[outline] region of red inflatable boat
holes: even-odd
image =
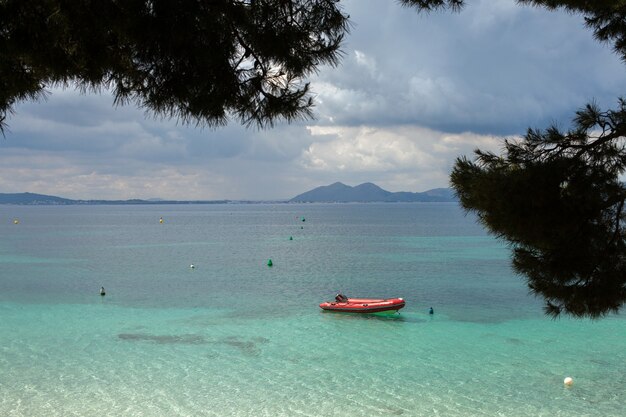
[[[343,312],[363,313],[396,312],[405,306],[405,301],[401,298],[377,299],[355,298],[349,298],[339,293],[335,298],[334,302],[329,301],[321,303],[320,306],[323,310]]]

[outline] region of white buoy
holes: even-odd
[[[191,264],[190,267],[191,269],[195,269],[195,265],[193,264]]]
[[[568,387],[572,386],[573,384],[573,378],[569,377],[566,377],[564,380],[564,385]]]

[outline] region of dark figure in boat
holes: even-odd
[[[343,303],[348,302],[348,297],[340,293],[336,295],[335,300],[340,303]]]
[[[378,299],[362,298],[349,298],[342,294],[337,294],[335,297],[335,302],[324,302],[320,304],[320,307],[325,310],[345,312],[364,313],[374,313],[390,311],[391,312],[396,312],[405,306],[405,301],[401,298]]]

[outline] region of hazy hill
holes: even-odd
[[[450,188],[438,188],[419,193],[407,192],[389,192],[372,183],[364,183],[354,187],[348,186],[340,182],[326,186],[322,186],[301,194],[287,201],[283,200],[275,201],[264,201],[274,203],[295,202],[447,202],[456,201],[456,197]],[[135,199],[127,200],[75,200],[53,196],[25,192],[27,193],[0,193],[0,204],[31,205],[94,205],[101,204],[116,205],[139,204],[145,205],[150,204],[212,204],[235,203],[262,203],[263,201],[238,201],[224,200],[202,201],[181,201],[154,199],[146,200]]]
[[[447,202],[456,201],[453,191],[448,188],[438,188],[419,193],[407,192],[389,192],[372,183],[365,183],[354,187],[348,186],[340,182],[335,183],[327,186],[321,186],[292,198],[289,202]]]
[[[25,192],[27,193],[0,193],[0,204],[8,204],[31,205],[61,205],[73,204],[77,203],[73,200],[53,196],[31,193]]]
[[[153,204],[217,204],[231,202],[228,200],[200,201],[183,201],[155,199],[145,200],[138,199],[122,200],[75,200],[53,196],[31,193],[0,193],[0,204],[31,205],[96,205],[100,204],[113,205],[136,205],[140,204],[144,205]]]

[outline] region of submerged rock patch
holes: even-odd
[[[195,335],[157,335],[138,333],[122,333],[118,334],[118,339],[129,341],[139,341],[152,342],[158,344],[185,344],[194,345],[207,343],[205,339],[201,336]]]
[[[244,339],[236,336],[231,336],[223,339],[222,343],[226,344],[226,345],[238,348],[243,354],[250,356],[256,356],[260,355],[261,351],[258,345],[268,343],[269,339],[262,337],[256,337],[249,340]]]

